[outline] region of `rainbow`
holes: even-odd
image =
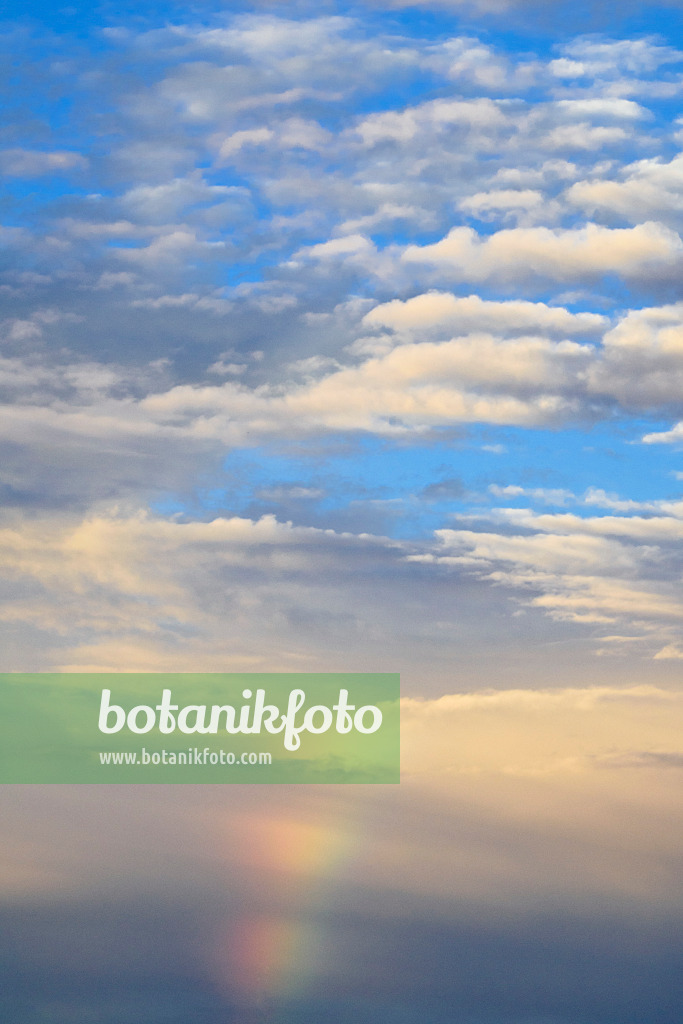
[[[262,890],[269,896],[272,909],[264,910],[261,904],[251,912],[242,912],[228,922],[218,939],[215,960],[220,975],[219,984],[228,996],[244,1009],[239,1024],[254,1024],[261,1021],[275,1022],[275,1003],[302,996],[322,965],[326,944],[325,927],[320,922],[319,908],[329,904],[330,883],[350,870],[353,852],[358,848],[359,829],[357,820],[352,826],[346,813],[340,823],[338,811],[333,821],[329,813],[314,820],[277,815],[249,815],[231,821],[231,829],[240,832],[240,852],[248,872],[254,872]]]

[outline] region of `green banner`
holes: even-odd
[[[0,674],[0,783],[222,783],[399,783],[399,674],[318,673],[56,673],[22,674]]]

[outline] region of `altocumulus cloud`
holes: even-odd
[[[534,432],[613,425],[651,452],[680,437],[681,313],[675,294],[681,259],[676,146],[680,130],[667,105],[681,87],[681,54],[662,40],[574,37],[534,54],[467,30],[427,34],[346,11],[313,18],[301,12],[254,11],[196,22],[179,16],[166,26],[109,25],[100,36],[108,60],[74,48],[69,81],[59,63],[47,69],[56,96],[70,94],[72,114],[45,147],[31,127],[2,150],[1,163],[11,180],[50,176],[50,202],[33,193],[26,217],[16,194],[4,238],[14,261],[3,270],[2,442],[6,469],[3,493],[14,510],[8,528],[34,550],[38,509],[45,537],[78,536],[97,520],[122,536],[144,520],[144,544],[173,535],[191,574],[205,571],[191,532],[217,522],[250,522],[261,539],[264,500],[282,536],[299,536],[314,564],[324,551],[371,545],[394,569],[483,588],[500,609],[511,592],[559,623],[631,622],[662,649],[677,649],[676,563],[667,547],[638,540],[636,511],[624,494],[619,529],[585,514],[570,538],[560,515],[552,532],[539,515],[492,511],[489,487],[515,484],[492,469],[484,482],[447,465],[395,494],[387,482],[375,493],[339,496],[349,530],[339,529],[329,507],[343,478],[313,479],[307,457],[296,467],[296,486],[310,498],[291,507],[292,479],[237,483],[221,466],[228,451],[251,451],[268,462],[276,446],[294,461],[323,438],[361,453],[368,437],[416,456],[443,437],[489,430],[487,451],[505,451],[504,429],[523,429],[535,474],[546,472]],[[183,600],[172,608],[148,594],[150,637],[161,621],[175,625],[157,635],[153,665],[167,641],[195,650],[206,608],[184,581]],[[41,560],[28,570],[37,590],[6,613],[18,629],[55,628],[69,650],[68,629],[53,619]],[[597,493],[603,479],[578,480],[577,449],[562,478],[522,488],[530,504],[542,493]],[[363,519],[382,506],[402,518],[401,544]],[[106,92],[109,140],[89,128]],[[427,529],[419,516],[424,496],[442,495]],[[219,517],[201,503],[212,480],[221,493]],[[126,632],[125,616],[113,617],[102,633]],[[652,479],[651,503],[664,500],[663,480]],[[458,492],[439,490],[439,480],[458,478]],[[297,616],[284,616],[276,648]],[[175,522],[158,511],[169,505],[181,511]],[[27,73],[26,88],[37,99],[40,86]],[[92,619],[87,643],[100,644]]]

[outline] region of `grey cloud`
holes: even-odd
[[[455,1018],[471,1024],[570,1024],[580,1018],[599,1024],[663,1024],[673,1019],[681,992],[676,953],[680,925],[662,895],[680,860],[672,838],[645,860],[619,839],[606,873],[603,844],[616,841],[599,826],[582,833],[551,816],[551,824],[515,819],[512,789],[507,814],[473,803],[471,778],[459,798],[445,802],[405,788],[360,794],[349,787],[217,787],[20,787],[3,792],[9,864],[18,855],[8,836],[23,835],[27,888],[2,901],[0,958],[6,977],[1,1008],[20,1024],[48,1014],[58,1024],[94,1017],[109,1024],[179,1024],[189,1016],[203,1024],[267,1024],[330,1019],[345,1024],[385,1022],[448,1024]],[[316,936],[315,946],[280,985],[245,991],[234,949],[237,938],[252,922],[287,926],[292,937]],[[348,876],[348,862],[328,865],[310,893],[310,879],[270,868],[264,838],[276,839],[280,825],[285,835],[349,834],[356,872]],[[608,878],[641,877],[645,862],[660,883],[641,901],[610,886]],[[439,878],[433,894],[407,889],[398,882],[408,863],[414,880]],[[629,835],[648,832],[650,822],[628,821]],[[459,859],[465,850],[470,858],[464,871]]]
[[[81,170],[87,167],[87,161],[80,153],[67,151],[54,151],[50,152],[34,151],[16,148],[0,151],[0,171],[8,176],[32,178],[48,174],[62,174],[67,173],[74,169]]]
[[[256,522],[243,518],[185,522],[125,513],[125,508],[80,520],[72,512],[28,517],[22,524],[7,517],[0,535],[7,583],[0,610],[3,632],[9,637],[29,624],[40,627],[40,636],[8,666],[16,671],[34,667],[164,670],[168,667],[213,670],[355,670],[360,663],[368,670],[386,671],[388,651],[391,665],[400,665],[407,691],[447,685],[455,666],[463,678],[482,681],[497,677],[503,662],[509,682],[545,677],[544,642],[529,652],[510,613],[509,595],[473,574],[471,569],[406,557],[416,546],[357,533],[366,516],[347,523],[356,533],[333,533],[330,529],[295,527],[267,517]],[[592,653],[580,635],[530,612],[528,627],[540,638],[562,637],[575,648],[574,660],[555,672],[558,683],[584,662],[588,672]],[[618,670],[606,663],[599,671],[606,676]],[[488,641],[482,652],[482,630]]]
[[[100,901],[57,907],[34,906],[30,912],[5,910],[1,913],[6,943],[2,958],[10,979],[3,995],[4,1008],[18,1024],[27,1024],[46,1012],[56,1024],[71,1024],[80,1017],[95,1016],[105,1024],[179,1024],[189,1016],[202,1024],[263,1024],[330,1019],[346,1024],[385,1022],[451,1024],[454,1005],[460,1020],[472,1024],[568,1024],[583,1017],[599,1024],[660,1024],[673,1019],[681,987],[671,946],[678,936],[675,922],[659,918],[647,924],[609,907],[606,921],[551,912],[480,920],[464,910],[453,923],[435,923],[415,914],[404,918],[398,899],[386,899],[381,920],[360,912],[326,913],[311,923],[327,928],[334,937],[327,945],[324,970],[302,998],[273,997],[247,1006],[237,992],[220,992],[201,961],[220,913],[231,915],[223,897],[216,906],[179,899],[155,901],[149,897],[112,906]]]
[[[446,478],[427,486],[422,491],[420,496],[429,501],[437,501],[463,498],[465,491],[462,481],[457,478]]]
[[[683,754],[675,752],[641,751],[637,751],[630,754],[625,754],[601,757],[597,762],[600,767],[609,768],[683,768]]]

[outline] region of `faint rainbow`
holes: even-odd
[[[232,920],[221,937],[218,958],[226,971],[229,993],[247,1008],[265,1008],[277,1001],[292,999],[303,994],[324,958],[327,939],[319,911],[329,905],[331,884],[350,869],[360,842],[360,830],[356,819],[352,824],[346,807],[343,817],[326,815],[313,820],[273,815],[250,818],[245,854],[254,870],[264,873],[272,887],[286,896],[287,910],[265,911],[259,907]]]

